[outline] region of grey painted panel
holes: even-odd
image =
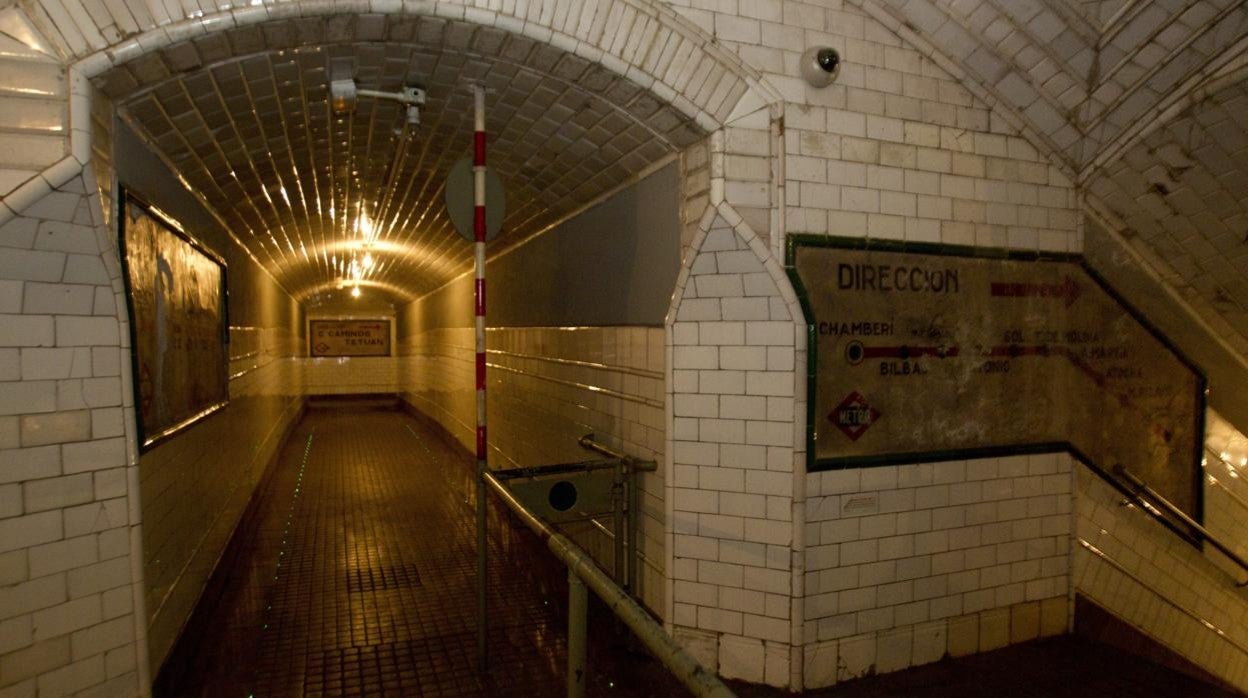
[[[574,218],[491,261],[487,267],[487,322],[488,326],[662,325],[680,266],[679,175],[677,164],[673,162]],[[461,327],[472,325],[472,278],[468,274],[417,302],[406,317],[416,328]]]

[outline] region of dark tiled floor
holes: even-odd
[[[476,671],[475,596],[475,520],[470,463],[407,415],[387,410],[313,410],[295,430],[263,495],[264,503],[207,631],[195,649],[190,671],[176,678],[172,694],[212,696],[423,695],[504,695],[555,696],[564,693],[566,572],[536,539],[497,509],[491,511],[490,672],[482,677]],[[590,693],[594,695],[680,695],[680,688],[648,657],[623,651],[623,641],[601,609],[591,609]]]
[[[293,434],[260,498],[260,506],[201,640],[193,647],[186,641],[177,649],[189,670],[171,678],[166,693],[191,696],[315,696],[320,695],[559,696],[564,694],[566,571],[536,539],[496,508],[491,510],[490,672],[482,677],[475,670],[475,519],[472,495],[472,463],[407,415],[387,410],[312,410]],[[811,692],[811,696],[1220,696],[1229,694],[1119,651],[1074,636],[1032,643]],[[677,696],[685,693],[652,659],[629,651],[610,617],[591,596],[590,673],[587,693],[597,696]],[[742,697],[791,695],[774,689],[735,684]]]

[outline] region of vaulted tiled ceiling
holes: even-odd
[[[1242,81],[1248,56],[1248,4],[1240,0],[851,0],[897,31],[913,39],[963,77],[979,96],[997,107],[1079,183],[1096,210],[1241,356],[1248,358],[1248,150],[1248,89]]]
[[[468,247],[451,232],[440,203],[443,174],[452,161],[467,154],[469,141],[468,82],[483,79],[490,87],[491,160],[508,184],[510,209],[499,251],[700,136],[698,127],[627,80],[550,47],[499,31],[431,18],[347,15],[280,21],[211,34],[142,56],[99,78],[96,83],[126,106],[138,123],[278,278],[297,294],[311,293],[345,276],[361,212],[380,224],[377,265],[367,278],[403,298],[418,295],[469,267]],[[1248,269],[1238,253],[1246,230],[1237,210],[1248,197],[1248,187],[1226,164],[1240,160],[1244,105],[1233,89],[1195,106],[1182,102],[1199,84],[1234,71],[1248,48],[1248,6],[1240,0],[849,0],[935,57],[1018,127],[1116,217],[1145,257],[1248,357]],[[400,153],[392,132],[401,115],[396,105],[362,100],[353,116],[338,121],[325,104],[327,67],[339,57],[351,58],[361,87],[392,89],[411,82],[430,87],[424,124]]]
[[[981,87],[983,95],[1014,116],[1050,154],[1073,174],[1087,174],[1099,156],[1112,151],[1188,81],[1241,55],[1248,22],[1248,7],[1238,0],[856,0],[889,23],[913,31]]]
[[[443,205],[445,177],[453,161],[470,155],[473,123],[471,85],[479,82],[487,87],[488,160],[506,184],[508,205],[502,236],[490,246],[494,254],[540,230],[704,135],[689,119],[628,80],[576,56],[507,32],[437,18],[355,15],[284,21],[211,35],[154,52],[100,77],[96,84],[116,99],[128,116],[263,265],[297,298],[315,300],[340,295],[344,279],[350,287],[353,260],[363,268],[361,285],[400,301],[418,297],[472,267],[472,247],[453,230]],[[403,139],[404,108],[397,103],[363,96],[352,114],[333,113],[328,101],[328,77],[345,71],[363,89],[394,91],[411,84],[428,90],[420,126]]]
[[[1220,335],[1244,355],[1248,355],[1248,144],[1248,83],[1241,82],[1225,89],[1186,110],[1136,144],[1120,159],[1091,179],[1088,189],[1121,217],[1129,234],[1171,285],[1203,311]]]

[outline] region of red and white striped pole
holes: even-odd
[[[485,331],[486,297],[485,274],[485,244],[487,232],[485,203],[486,171],[485,95],[484,86],[478,83],[474,88],[474,151],[473,162],[474,184],[474,209],[473,216],[475,267],[475,377],[477,409],[476,446],[477,470],[476,497],[477,513],[478,581],[477,598],[478,624],[478,663],[481,674],[487,671],[487,546],[486,526],[487,522],[485,473],[487,469],[486,394],[486,354]]]

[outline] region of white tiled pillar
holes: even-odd
[[[111,236],[103,226],[94,174],[88,169],[22,210],[0,228],[0,695],[65,695],[88,691],[98,695],[135,695],[139,690],[139,652],[145,651],[136,625],[134,559],[138,520],[133,493],[138,484],[133,461],[133,417],[127,418],[129,369],[123,350],[127,333],[118,260]]]
[[[801,651],[793,645],[795,583],[795,492],[800,492],[795,448],[804,412],[798,399],[797,342],[802,326],[782,292],[788,283],[763,243],[729,205],[721,204],[708,210],[679,279],[668,326],[670,379],[668,399],[671,476],[668,482],[670,598],[669,624],[674,634],[707,666],[727,677],[790,687],[791,658]]]

